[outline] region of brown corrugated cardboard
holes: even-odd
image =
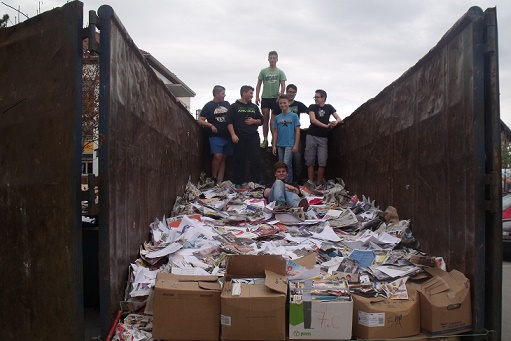
[[[382,298],[368,298],[356,295],[353,295],[354,308],[353,309],[353,335],[359,338],[366,338],[370,339],[377,338],[396,338],[417,335],[420,331],[420,307],[419,296],[416,290],[407,285],[409,300],[394,300]]]
[[[164,273],[158,273],[155,286],[154,305],[153,335],[154,339],[177,340],[219,340],[220,300],[221,288],[217,276],[187,276]]]
[[[452,335],[470,331],[473,329],[472,320],[472,312],[470,290],[470,282],[461,272],[454,270],[447,272],[439,268],[428,268],[427,271],[434,277],[417,287],[421,297],[421,331],[430,335]]]
[[[440,337],[436,337],[433,339],[432,339],[425,334],[422,333],[418,335],[424,337],[412,341],[463,341],[463,338],[460,336],[450,336]]]
[[[454,336],[436,337],[432,340],[430,336],[422,333],[417,335],[409,337],[405,337],[394,340],[397,341],[463,341],[463,339],[459,336]],[[390,341],[388,340],[390,339],[387,338],[383,339],[371,339],[371,341]]]
[[[303,266],[307,268],[308,269],[313,269],[316,264],[316,253],[312,252],[307,255],[294,260],[294,262]]]
[[[266,255],[238,255],[229,257],[226,268],[226,281],[221,296],[221,340],[286,340],[286,312],[287,280],[285,276],[286,261],[280,256]],[[232,280],[239,278],[265,278],[265,284],[239,284],[239,295],[233,296],[233,285]]]

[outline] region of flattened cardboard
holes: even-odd
[[[285,276],[286,261],[280,256],[268,255],[257,256],[251,255],[235,255],[228,259],[226,270],[226,280],[221,296],[221,340],[286,340],[286,314],[287,280]],[[265,284],[240,284],[241,291],[238,296],[232,296],[232,282],[233,278],[265,278]]]
[[[313,252],[312,252],[307,255],[294,260],[294,262],[307,268],[308,269],[313,269],[316,264],[316,254]]]
[[[354,308],[353,309],[353,335],[359,338],[365,338],[369,339],[378,338],[396,338],[416,335],[420,333],[420,304],[418,292],[407,284],[409,300],[394,300],[382,298],[368,298],[356,295],[353,295]]]
[[[220,299],[221,289],[217,276],[187,276],[164,273],[158,273],[156,280],[154,298],[153,337],[156,339],[175,340],[219,340]]]
[[[425,270],[434,277],[422,284],[417,286],[421,297],[421,332],[431,335],[452,335],[467,332],[473,330],[472,317],[472,312],[470,288],[470,282],[461,272],[454,270],[447,272],[439,268],[429,268]]]

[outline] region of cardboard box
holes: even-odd
[[[421,333],[414,339],[410,339],[410,341],[463,341],[462,337],[458,336],[450,336],[440,337],[436,337],[433,339],[432,339],[427,335],[423,333]]]
[[[470,282],[461,272],[454,270],[447,272],[435,267],[425,269],[434,277],[418,286],[421,300],[421,332],[431,335],[448,335],[459,334],[473,330],[472,317],[472,312],[470,288]]]
[[[289,309],[289,339],[326,340],[330,339],[337,340],[351,338],[352,330],[353,301],[350,299],[349,301],[319,302],[303,303],[291,296],[290,292]],[[316,264],[316,254],[313,252],[307,255],[293,261],[311,270]],[[310,316],[307,317],[307,323],[305,323],[306,310],[310,310]]]
[[[286,305],[287,293],[286,262],[281,256],[267,255],[238,255],[229,257],[226,268],[224,287],[221,296],[221,340],[286,340]],[[243,278],[264,278],[264,284],[234,284],[232,280]]]
[[[368,298],[356,295],[353,295],[354,308],[353,309],[353,335],[359,338],[365,338],[369,339],[378,338],[396,338],[416,335],[420,333],[420,304],[418,291],[407,285],[409,300],[394,300],[382,298]]]
[[[433,339],[429,336],[423,333],[421,333],[415,336],[407,337],[397,339],[394,341],[463,341],[463,339],[459,336],[454,336],[436,337]],[[371,341],[389,341],[389,339],[371,339]]]
[[[295,293],[290,293],[289,312],[289,339],[326,340],[332,340],[351,339],[352,331],[353,301],[349,295],[347,301],[322,301],[318,302],[305,299],[306,295],[299,291]],[[311,281],[294,281],[292,283],[306,283]]]
[[[160,273],[156,277],[154,303],[153,335],[155,339],[178,340],[219,340],[220,301],[221,287],[216,276],[191,276]]]

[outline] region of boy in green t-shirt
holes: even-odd
[[[277,103],[279,96],[284,95],[286,77],[283,71],[277,68],[276,64],[278,60],[278,55],[276,51],[270,51],[268,55],[269,67],[262,69],[259,74],[256,89],[256,105],[261,104],[261,111],[264,119],[263,122],[263,141],[260,148],[264,148],[268,147],[268,137],[269,127],[272,127],[278,103]],[[263,89],[261,97],[260,96],[261,84],[263,85]],[[270,111],[271,109],[271,121],[269,126]]]

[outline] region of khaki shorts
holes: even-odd
[[[315,166],[316,162],[316,157],[318,162],[318,166],[325,167],[327,163],[328,155],[328,137],[319,137],[310,135],[306,135],[306,145],[304,155],[305,163],[307,167],[311,166]]]

